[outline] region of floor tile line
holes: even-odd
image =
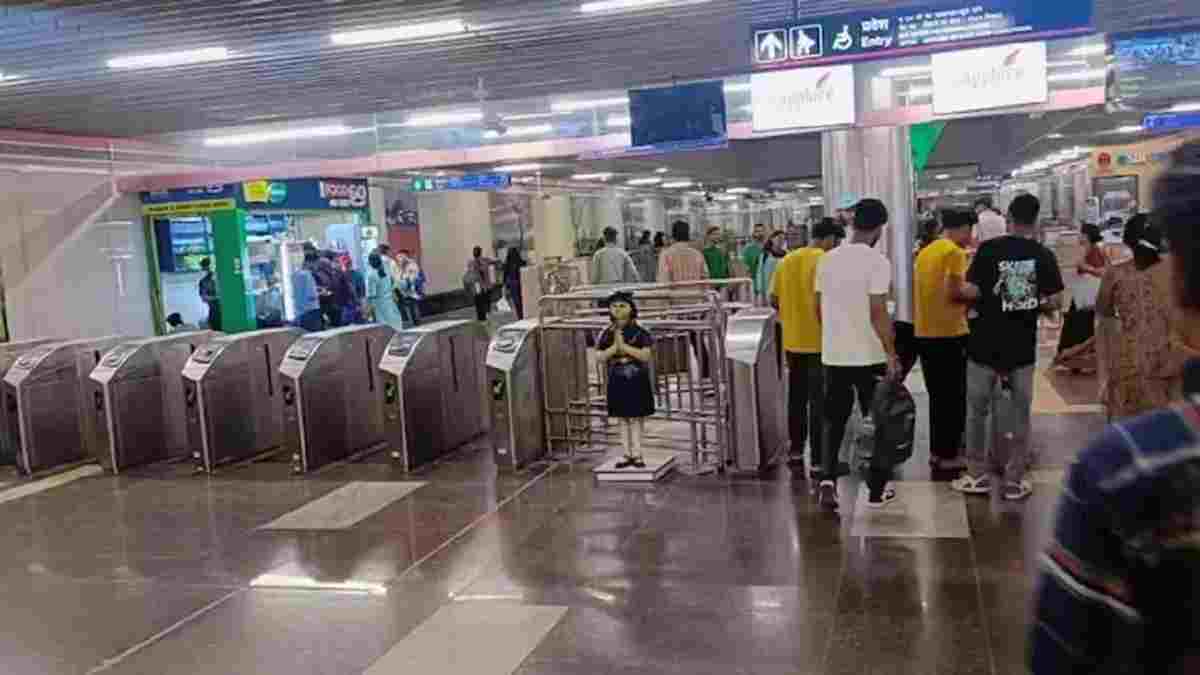
[[[495,507],[482,514],[445,541],[397,575],[393,581],[401,580],[417,568],[447,548],[480,524],[493,516],[512,501],[558,468],[561,464],[555,463],[506,498],[497,503]]]
[[[993,648],[990,630],[990,622],[985,604],[982,583],[982,578],[979,567],[979,562],[973,536],[967,538],[976,583],[977,597],[987,653],[989,666],[991,675],[997,675],[997,668],[994,648]],[[968,511],[968,521],[970,516]]]
[[[848,564],[848,557],[844,546],[842,552],[842,558],[838,576],[837,587],[832,607],[833,617],[826,643],[825,652],[821,664],[821,673],[827,673],[829,666],[841,612],[839,610],[841,597],[845,582],[846,571]],[[860,546],[864,539],[859,538]]]
[[[56,474],[31,482],[6,487],[0,494],[0,504],[6,503],[37,494],[88,477],[103,474],[103,469],[97,464],[88,464],[66,472]]]
[[[108,671],[124,662],[128,658],[160,641],[172,633],[203,616],[238,595],[245,592],[247,588],[238,588],[186,616],[142,641],[130,647],[118,654],[105,660],[98,665],[86,671],[86,675],[95,675]]]

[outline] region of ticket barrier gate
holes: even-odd
[[[777,332],[777,319],[775,310],[762,308],[742,311],[729,317],[726,331],[725,348],[729,369],[732,444],[729,458],[732,470],[741,472],[764,471],[786,454],[789,439],[781,344]]]
[[[280,367],[284,412],[284,446],[292,459],[294,472],[306,473],[340,460],[383,447],[387,440],[384,418],[378,363],[395,331],[386,325],[370,324],[338,328],[304,335],[290,347]]]
[[[496,464],[501,467],[519,469],[542,458],[546,451],[545,430],[543,414],[544,402],[540,368],[538,319],[526,319],[505,325],[499,329],[489,345],[486,358],[488,391],[490,399],[491,425],[490,438]]]
[[[15,419],[17,401],[6,397],[0,408],[0,465],[16,465],[18,446],[12,442],[12,434],[17,433],[10,430],[10,415]],[[14,363],[27,352],[36,347],[60,340],[45,338],[16,342],[0,343],[0,380],[2,380]]]
[[[209,473],[222,464],[252,458],[281,447],[283,440],[283,403],[278,371],[286,351],[305,332],[296,328],[277,328],[215,338],[199,348],[191,356],[182,372],[189,447],[198,471]]]
[[[435,460],[486,431],[488,423],[485,383],[485,360],[488,342],[487,329],[478,321],[457,320],[437,322],[401,331],[392,337],[380,362],[385,422],[393,459],[400,461],[406,471],[411,471]]]
[[[127,339],[118,335],[43,344],[28,351],[15,362],[5,375],[3,386],[5,405],[11,418],[8,443],[17,450],[17,466],[25,476],[85,460],[93,456],[95,448],[89,447],[94,419],[89,413],[90,401],[86,398],[89,374],[108,350]]]
[[[188,451],[187,417],[181,373],[192,353],[220,334],[205,330],[124,342],[111,349],[90,374],[89,390],[90,412],[96,420],[92,428],[95,439],[96,458],[104,468],[114,473],[141,465],[185,456]]]

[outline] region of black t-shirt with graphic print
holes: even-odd
[[[1033,239],[1010,235],[988,240],[980,246],[968,270],[966,280],[980,288],[980,298],[976,304],[968,342],[968,357],[973,361],[1000,371],[1010,371],[1036,363],[1038,322],[1040,299],[1061,292],[1065,287],[1055,254]]]

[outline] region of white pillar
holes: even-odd
[[[882,246],[892,263],[896,307],[895,320],[907,322],[913,321],[912,289],[915,201],[910,138],[907,127],[875,127],[824,132],[822,136],[822,174],[826,211],[831,214],[845,195],[880,199],[889,211],[889,225]]]
[[[571,198],[567,196],[553,196],[548,198],[534,197],[532,216],[536,252],[541,260],[553,257],[559,257],[565,260],[573,259],[575,252],[575,230],[571,215]]]

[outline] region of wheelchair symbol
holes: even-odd
[[[842,30],[836,35],[831,48],[836,51],[845,51],[850,49],[853,45],[853,39],[850,33],[850,29],[848,24],[844,24]]]

